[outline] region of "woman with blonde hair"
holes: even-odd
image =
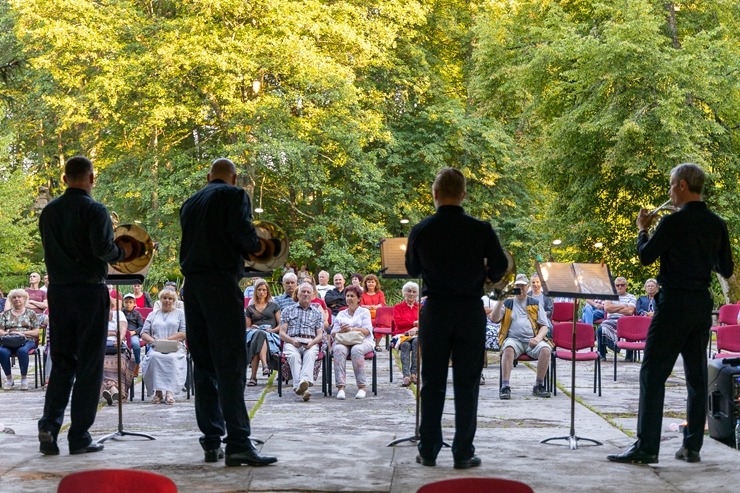
[[[0,364],[6,376],[6,381],[3,385],[3,390],[9,390],[15,385],[11,370],[10,358],[13,353],[18,359],[21,377],[20,390],[28,390],[27,374],[29,363],[29,357],[28,352],[36,347],[36,340],[40,332],[38,318],[34,311],[26,307],[29,298],[27,292],[22,289],[13,289],[8,294],[8,300],[10,304],[10,309],[0,314],[0,336],[8,339],[4,343],[0,340]]]

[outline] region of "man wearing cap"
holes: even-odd
[[[134,376],[138,375],[138,367],[140,363],[140,355],[141,351],[140,346],[140,333],[144,323],[143,316],[136,308],[136,296],[132,293],[126,293],[123,298],[123,308],[122,310],[128,323],[128,329],[131,334],[132,349],[135,357],[136,368],[134,371]]]
[[[520,290],[513,298],[498,301],[491,312],[490,319],[495,323],[501,322],[499,333],[499,343],[501,347],[501,361],[502,385],[499,394],[500,399],[507,400],[511,398],[510,375],[515,360],[524,353],[537,360],[536,382],[531,393],[535,396],[547,398],[551,396],[544,386],[544,380],[550,360],[551,348],[547,341],[548,321],[544,308],[537,300],[527,295],[527,289],[529,281],[525,274],[517,274],[514,286]]]
[[[437,456],[443,444],[441,421],[444,409],[450,357],[453,362],[453,381],[455,416],[455,435],[451,446],[455,469],[460,469],[481,466],[481,459],[475,455],[474,439],[477,428],[477,411],[480,379],[485,351],[485,313],[480,299],[486,277],[493,282],[500,280],[507,270],[508,261],[497,236],[490,223],[475,218],[465,213],[462,203],[466,195],[466,179],[458,169],[444,168],[438,172],[432,186],[432,192],[436,212],[413,227],[409,235],[405,259],[406,271],[413,277],[422,277],[422,294],[427,296],[419,318],[419,349],[422,360],[421,371],[421,414],[417,462],[425,466],[435,466]]]

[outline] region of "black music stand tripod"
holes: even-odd
[[[117,379],[118,397],[117,401],[118,409],[118,427],[117,431],[103,437],[97,441],[99,445],[110,439],[116,440],[125,436],[133,436],[145,438],[151,440],[156,440],[152,435],[139,432],[132,432],[124,430],[123,422],[122,395],[124,391],[129,392],[128,387],[124,390],[121,385],[122,383],[122,366],[120,344],[122,341],[120,331],[120,307],[116,306],[116,339],[119,343],[119,347],[117,351]],[[121,297],[120,285],[124,284],[127,285],[143,283],[144,276],[140,274],[108,274],[107,280],[112,281],[117,292]]]
[[[565,436],[551,437],[543,440],[539,443],[547,444],[553,441],[566,440],[570,450],[577,450],[579,441],[589,442],[594,446],[599,446],[604,444],[594,439],[577,436],[575,432],[575,386],[576,364],[576,334],[579,299],[591,298],[608,299],[618,299],[608,267],[603,264],[569,264],[548,262],[543,264],[537,263],[536,267],[546,295],[574,298],[574,308],[572,321],[571,364],[570,427],[569,435]],[[552,382],[554,386],[557,382]]]

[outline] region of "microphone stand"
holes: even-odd
[[[152,435],[139,432],[132,432],[124,430],[123,421],[122,394],[124,390],[122,387],[122,376],[121,345],[123,341],[120,332],[120,308],[117,304],[116,309],[116,340],[118,341],[117,358],[117,377],[118,399],[118,427],[117,431],[103,437],[97,441],[99,445],[110,439],[117,439],[126,436],[133,436],[142,437],[151,440],[156,440]],[[109,274],[108,277],[109,280],[117,281],[114,285],[117,292],[120,296],[120,286],[122,281],[126,284],[143,283],[143,275]],[[124,391],[129,392],[129,387]],[[116,296],[116,304],[118,303]]]

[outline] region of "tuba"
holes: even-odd
[[[254,221],[253,223],[255,230],[260,242],[264,247],[264,251],[259,255],[249,254],[248,258],[245,262],[245,270],[259,272],[268,272],[283,266],[289,255],[289,245],[287,236],[283,229],[271,222],[265,221]]]
[[[509,251],[504,251],[508,263],[506,271],[503,277],[498,282],[494,283],[487,279],[485,283],[485,291],[490,293],[489,298],[498,300],[506,297],[512,294],[516,294],[514,284],[516,276],[516,265],[512,255]]]
[[[114,226],[114,242],[117,244],[128,243],[132,248],[132,253],[124,259],[110,264],[112,271],[109,268],[109,274],[141,274],[145,275],[153,258],[155,249],[155,244],[147,232],[142,228],[135,224],[125,224]],[[114,221],[117,225],[117,214]]]

